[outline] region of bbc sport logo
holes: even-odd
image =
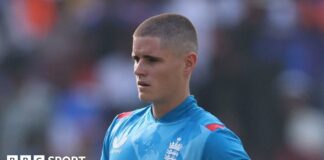
[[[63,156],[65,157],[57,156],[50,156],[46,159],[45,155],[32,155],[34,156],[30,155],[7,155],[7,160],[84,160],[87,158],[84,156]]]

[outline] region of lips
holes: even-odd
[[[151,85],[150,84],[146,82],[140,81],[138,81],[137,84],[139,86],[147,87]]]

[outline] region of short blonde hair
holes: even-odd
[[[137,28],[134,33],[132,37],[143,37],[147,36],[160,38],[161,42],[161,48],[170,49],[175,52],[180,53],[184,53],[193,52],[197,53],[198,47],[197,37],[197,33],[195,28],[188,18],[178,14],[165,13],[155,16],[151,17],[142,22]]]

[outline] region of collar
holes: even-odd
[[[156,122],[167,123],[172,122],[188,117],[189,113],[190,113],[190,109],[195,108],[193,107],[197,106],[197,102],[193,95],[190,95],[180,104],[172,110],[167,113],[159,119],[158,120],[154,118],[152,111],[152,109],[153,105],[150,106],[150,117]]]

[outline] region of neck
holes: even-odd
[[[180,104],[190,95],[189,91],[188,91],[183,94],[177,94],[177,96],[170,96],[168,100],[157,102],[153,102],[153,107],[152,112],[155,119],[159,119],[166,114],[175,108]]]

